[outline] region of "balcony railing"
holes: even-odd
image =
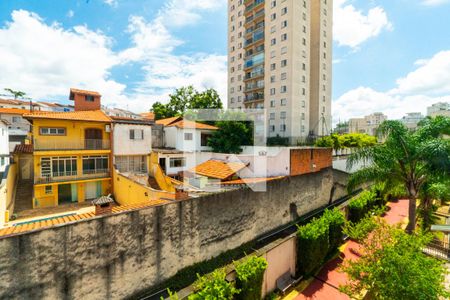
[[[42,140],[38,139],[34,141],[34,151],[55,150],[110,150],[110,140],[90,139],[74,141],[66,140],[61,141],[57,140]]]
[[[264,93],[251,93],[253,94],[246,95],[245,98],[244,102],[256,101],[260,100],[264,100]]]
[[[251,10],[255,7],[259,5],[260,4],[266,2],[263,0],[255,0],[252,4],[248,5],[245,10],[247,12]]]
[[[38,177],[35,178],[35,184],[42,184],[59,182],[72,181],[91,179],[110,177],[110,173],[109,169],[97,169],[95,170],[83,170],[81,175],[77,171],[61,172],[54,172],[50,175]]]

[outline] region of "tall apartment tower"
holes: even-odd
[[[333,0],[228,0],[229,13],[228,48],[228,108],[267,108],[267,137],[289,137],[292,145],[310,136],[320,136],[329,134],[331,126],[332,50],[332,42]]]

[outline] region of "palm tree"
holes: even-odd
[[[385,184],[388,189],[400,185],[404,186],[409,198],[409,222],[407,230],[410,234],[414,231],[416,222],[416,209],[419,193],[438,176],[444,178],[449,176],[450,170],[450,141],[443,138],[443,134],[450,132],[450,118],[442,117],[438,117],[434,119],[428,118],[421,123],[419,129],[414,132],[410,131],[399,121],[385,121],[379,128],[379,134],[385,139],[384,143],[370,147],[359,149],[348,157],[347,168],[351,170],[357,163],[364,163],[364,167],[350,176],[348,188],[351,190],[360,184],[369,182]]]

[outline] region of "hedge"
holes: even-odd
[[[349,220],[354,223],[358,222],[365,217],[368,212],[377,205],[377,201],[376,192],[368,190],[361,193],[350,201],[348,206],[349,212]]]
[[[322,217],[323,220],[328,224],[329,230],[329,253],[334,253],[342,243],[343,239],[343,227],[346,221],[343,212],[336,208],[332,210],[326,209]]]
[[[263,278],[264,278],[264,273],[268,265],[266,260],[264,258],[255,256],[251,256],[242,263],[237,263],[235,267],[237,276],[236,279],[236,286],[240,291],[235,298],[245,300],[260,300],[261,298]]]
[[[319,267],[327,256],[329,248],[329,225],[322,219],[314,219],[309,223],[298,228],[297,235],[297,274],[302,275],[311,275],[315,269]]]
[[[230,300],[234,299],[234,295],[240,291],[235,288],[234,284],[227,281],[225,269],[221,268],[216,270],[211,274],[200,277],[199,275],[198,281],[193,285],[196,290],[195,294],[191,294],[188,298],[188,300],[196,300],[213,299]]]

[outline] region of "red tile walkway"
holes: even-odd
[[[345,260],[358,258],[358,252],[359,244],[353,241],[349,241],[344,245],[344,249],[339,258],[337,258],[327,263],[307,288],[299,295],[294,299],[297,300],[314,299],[329,300],[327,299],[338,300],[344,299],[346,300],[351,299],[346,295],[338,291],[339,287],[347,282],[347,275],[338,271],[339,265]],[[408,200],[400,200],[400,201],[387,204],[390,208],[384,218],[390,224],[396,224],[404,221],[408,214]]]

